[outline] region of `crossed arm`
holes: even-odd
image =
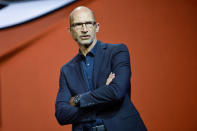
[[[77,106],[77,102],[79,102],[79,100],[76,100],[76,99],[80,99],[80,98],[78,98],[79,96],[73,96],[73,97],[72,96],[69,102],[71,106]],[[106,81],[106,84],[107,86],[112,82],[113,79],[115,78],[115,73],[112,73],[112,71],[108,77]],[[76,102],[76,101],[78,101]]]
[[[60,78],[60,86],[55,106],[56,106],[56,110],[55,115],[60,125],[62,125],[71,124],[79,122],[85,122],[90,121],[95,119],[95,115],[94,112],[92,112],[91,108],[90,110],[77,107],[76,106],[73,102],[73,98],[75,97],[72,97],[68,89],[63,86],[66,85],[66,81],[65,81],[63,73],[61,71]],[[115,77],[115,74],[111,73],[106,81],[106,85],[109,85]],[[70,100],[68,99],[71,98]]]

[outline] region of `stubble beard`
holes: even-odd
[[[77,43],[80,45],[85,47],[86,48],[87,48],[92,45],[93,41],[92,39],[90,42],[86,43],[82,43],[78,40],[76,38]]]

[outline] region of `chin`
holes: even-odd
[[[85,41],[79,41],[79,44],[82,45],[88,46],[92,44],[94,42],[92,41],[89,40]]]

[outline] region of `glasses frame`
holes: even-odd
[[[74,23],[70,25],[70,28],[81,29],[82,29],[82,28],[85,23],[86,28],[92,28],[95,24],[96,26],[96,21],[89,21],[85,22],[80,22]],[[91,27],[87,26],[89,25],[93,26]],[[78,26],[78,27],[77,28],[77,26]]]

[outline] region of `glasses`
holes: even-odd
[[[83,25],[86,24],[84,25],[88,28],[93,28],[93,26],[97,23],[94,21],[87,21],[89,22],[80,23],[76,23],[70,24],[72,25],[69,27],[73,27],[77,30],[82,29]]]

